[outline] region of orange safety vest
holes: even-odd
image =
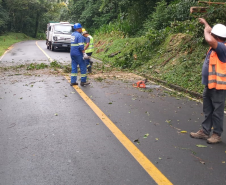
[[[220,61],[216,52],[214,51],[212,51],[210,55],[209,64],[208,84],[208,88],[211,89],[216,88],[214,89],[221,90],[226,90],[226,63]],[[226,47],[226,42],[225,45]]]

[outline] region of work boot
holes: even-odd
[[[190,135],[192,138],[201,139],[207,139],[210,137],[206,134],[205,134],[203,130],[199,130],[199,131],[195,133],[196,132],[191,132]]]
[[[86,86],[90,84],[89,82],[81,82],[80,85],[82,86]]]
[[[88,69],[88,73],[92,73],[92,70],[91,65]]]
[[[78,85],[78,83],[74,82],[76,83],[70,83],[71,86]]]
[[[208,145],[209,144],[213,144],[220,143],[221,142],[221,138],[218,134],[214,133],[213,133],[211,137],[208,139],[207,140]]]

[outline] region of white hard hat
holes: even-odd
[[[211,33],[212,33],[217,36],[224,38],[226,38],[226,26],[225,26],[222,24],[216,24],[212,29]]]
[[[81,33],[83,34],[81,35],[88,34],[88,33],[89,32],[85,31]]]

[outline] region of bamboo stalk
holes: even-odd
[[[190,13],[199,12],[201,13],[205,13],[208,8],[209,7],[191,7],[190,9]]]
[[[208,1],[210,2],[204,1],[198,1],[198,3],[202,3],[211,4],[226,4],[225,2],[212,2]]]

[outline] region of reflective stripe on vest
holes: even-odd
[[[71,46],[77,46],[84,45],[84,43],[80,43],[76,44],[71,44]]]
[[[91,53],[94,52],[94,46],[93,37],[89,35],[88,38],[89,36],[90,40],[89,47],[87,48],[85,52],[87,53]]]
[[[208,88],[211,89],[216,88],[214,89],[221,90],[226,90],[226,63],[220,61],[218,57],[216,52],[214,51],[212,51],[210,55],[209,64],[208,84]],[[225,45],[226,47],[226,42]]]

